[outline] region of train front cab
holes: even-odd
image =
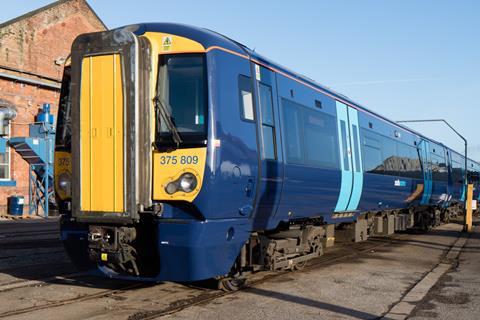
[[[70,92],[63,92],[61,106],[65,121],[59,120],[59,131],[68,128],[67,143],[58,143],[56,151],[57,180],[69,188],[56,187],[56,194],[62,206],[62,238],[70,255],[82,267],[97,264],[103,272],[116,276],[131,276],[162,280],[186,281],[204,279],[228,273],[252,229],[248,221],[252,211],[258,177],[257,146],[254,121],[243,121],[237,111],[240,103],[248,103],[253,108],[250,66],[248,59],[239,58],[238,47],[228,42],[221,51],[184,36],[152,30],[131,30],[127,28],[100,33],[82,35],[73,43]]]

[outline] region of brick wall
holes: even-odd
[[[81,33],[104,30],[104,26],[96,17],[84,0],[71,0],[69,1],[60,1],[59,4],[24,19],[19,20],[0,28],[0,65],[35,73],[50,78],[60,79],[62,74],[62,66],[54,63],[57,58],[64,58],[69,54],[72,41]]]
[[[56,112],[56,107],[58,103],[58,97],[59,93],[55,90],[48,89],[26,84],[15,82],[0,78],[0,97],[9,101],[17,107],[17,116],[11,124],[11,136],[28,136],[29,129],[28,124],[35,121],[35,116],[43,103],[49,103],[55,107],[54,112]],[[16,186],[12,187],[0,186],[0,213],[5,212],[6,208],[6,198],[11,195],[24,195],[27,199],[28,191],[28,165],[17,153],[12,150],[10,154],[11,156],[11,164],[10,171],[11,179],[16,181]]]
[[[105,30],[104,26],[84,0],[64,0],[16,19],[9,23],[0,26],[0,72],[59,85],[63,71],[63,66],[57,60],[66,58],[70,51],[71,44],[76,37],[82,33]],[[37,85],[33,85],[0,77],[0,99],[4,99],[17,107],[17,116],[11,125],[11,136],[28,136],[28,124],[34,122],[36,114],[43,103],[51,103],[52,111],[56,114],[59,96],[59,90]],[[28,195],[28,164],[12,150],[11,155],[11,178],[17,182],[15,187],[0,186],[0,213],[4,213],[6,209],[6,198],[11,195]]]

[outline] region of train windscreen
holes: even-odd
[[[202,54],[183,54],[181,55],[162,55],[160,58],[159,75],[156,100],[157,110],[156,145],[161,148],[161,146],[170,145],[175,142],[180,146],[190,146],[204,144],[206,139],[207,87],[205,64],[205,56]]]
[[[67,65],[64,69],[64,74],[63,74],[58,113],[57,125],[56,132],[56,149],[70,149],[71,143],[71,96],[70,92],[71,76],[71,67]]]

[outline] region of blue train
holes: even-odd
[[[151,23],[128,26],[110,31],[80,35],[73,44],[70,61],[64,73],[57,128],[55,160],[55,190],[61,213],[61,237],[72,260],[79,268],[100,270],[110,277],[152,280],[189,281],[216,278],[223,289],[234,290],[243,283],[246,273],[261,270],[301,269],[307,261],[320,255],[339,238],[357,241],[414,227],[427,228],[446,220],[462,208],[465,197],[465,169],[478,197],[478,176],[480,164],[464,157],[441,143],[421,135],[357,104],[348,98],[273,62],[233,40],[212,31],[180,24]]]

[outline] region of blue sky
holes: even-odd
[[[367,107],[394,120],[434,118],[445,118],[469,140],[469,157],[480,161],[480,104],[476,97],[480,94],[480,1],[472,0],[410,0],[384,1],[380,0],[292,1],[263,1],[177,0],[167,1],[145,0],[128,1],[110,0],[88,0],[90,4],[109,28],[139,22],[180,22],[208,28],[224,34],[241,42],[270,58],[329,87],[346,95]],[[442,124],[416,124],[413,128],[462,152],[464,143]],[[13,1],[2,6],[0,21],[7,20],[51,2],[47,0]]]

